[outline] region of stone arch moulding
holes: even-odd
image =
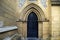
[[[23,11],[19,14],[22,14],[20,16],[20,20],[24,21],[28,21],[27,20],[29,13],[34,12],[35,12],[38,18],[38,21],[45,21],[45,18],[46,20],[43,10],[37,5],[32,3],[28,5],[22,10]]]

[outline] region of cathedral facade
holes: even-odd
[[[2,39],[6,37],[6,36],[10,36],[16,33],[20,36],[24,38],[37,38],[41,40],[60,40],[60,35],[59,37],[60,33],[60,24],[59,26],[60,22],[60,13],[59,15],[60,11],[59,13],[60,9],[60,6],[54,6],[56,5],[52,6],[51,4],[51,0],[11,0],[13,1],[9,0],[1,0],[0,3],[0,21],[2,21],[4,25],[2,26],[17,26],[17,29],[15,30],[4,32],[2,33],[0,32],[1,37],[0,35],[0,40],[2,37]]]
[[[20,21],[16,23],[20,24],[18,29],[19,33],[21,33],[21,34],[23,37],[30,37],[30,36],[34,38],[34,36],[38,37],[38,38],[45,38],[48,39],[49,34],[50,35],[50,31],[52,31],[50,30],[50,26],[51,24],[50,23],[51,23],[51,17],[50,16],[51,16],[50,10],[51,11],[51,4],[50,4],[50,0],[46,0],[44,1],[44,0],[26,0],[26,2],[25,5],[23,5],[23,8],[21,9],[21,11],[19,11],[20,12],[20,15],[19,16],[20,16]],[[33,16],[32,16],[33,14],[32,13],[34,13],[37,16],[37,20],[34,19]],[[38,22],[37,24],[33,23],[34,22],[34,20]],[[31,18],[32,18],[32,20],[30,19],[30,14],[31,14]],[[35,32],[34,32],[34,29],[35,29]],[[29,20],[31,20],[29,21]],[[34,26],[34,25],[36,25]],[[31,22],[30,22],[31,21]],[[32,21],[33,21],[33,22]],[[30,23],[29,23],[30,22]],[[32,22],[32,23],[31,22]],[[36,27],[35,26],[36,26]],[[30,28],[31,27],[31,28]],[[35,27],[35,28],[34,28]],[[31,34],[30,34],[31,33]]]

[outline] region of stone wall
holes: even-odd
[[[17,11],[18,7],[18,1],[16,0],[0,0],[0,21],[3,21],[4,23],[3,27],[4,26],[16,26],[16,20],[19,18],[17,17],[18,15],[18,11],[17,13],[18,9]],[[2,38],[8,35],[9,35],[13,34],[17,32],[17,30],[8,32],[2,33],[0,33],[0,38]],[[17,14],[17,15],[16,15],[16,14]]]
[[[18,14],[17,10],[18,6],[18,4],[16,0],[11,0],[13,1],[9,0],[1,0],[0,3],[0,20],[4,21],[4,22],[8,21],[6,22],[12,22],[11,24],[13,25],[12,23],[14,22],[16,22],[17,18],[18,18],[16,14]],[[8,25],[10,23],[5,24],[7,23],[4,24]],[[16,23],[14,23],[14,24],[15,24]]]
[[[50,39],[55,40],[60,40],[60,6],[52,6],[51,9],[53,10],[51,10],[52,22],[52,38]]]
[[[41,8],[41,11],[43,11],[45,15],[46,16],[44,17],[50,21],[48,22],[39,23],[38,27],[39,25],[39,33],[42,33],[40,34],[39,35],[39,39],[40,37],[41,36],[42,36],[44,40],[48,40],[47,39],[49,35],[50,32],[51,34],[50,30],[51,31],[50,27],[51,29],[51,10],[50,12],[51,8],[50,10],[51,5],[50,0],[46,0],[46,1],[46,4],[45,5],[47,6],[42,6],[44,5],[42,3],[45,3],[45,2],[40,3],[42,2],[40,1],[42,0],[38,0],[34,2],[28,0],[24,1],[26,2],[23,6],[18,8],[18,0],[1,0],[0,3],[0,20],[3,21],[4,21],[4,26],[5,26],[9,25],[7,26],[12,25],[16,25],[16,21],[19,17],[20,20],[22,18],[23,19],[21,11],[26,7],[28,7],[26,6],[32,3],[35,4]],[[23,22],[17,22],[18,30],[21,35],[21,36],[26,37],[27,37],[27,23]],[[6,34],[10,35],[12,33],[13,33],[13,32],[8,32],[9,33],[4,33],[4,36]],[[14,32],[14,33],[16,32],[14,30]],[[42,12],[41,13],[42,15]],[[24,16],[24,15],[23,14],[23,16]],[[24,30],[24,28],[25,28],[25,29]],[[2,35],[2,34],[1,33],[1,35]],[[43,35],[41,35],[41,34],[42,34]]]

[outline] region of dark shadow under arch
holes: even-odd
[[[27,37],[39,38],[38,37],[38,19],[37,15],[33,12],[32,12],[28,15],[27,24]]]

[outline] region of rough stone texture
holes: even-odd
[[[39,25],[38,24],[39,28],[38,28],[39,35],[38,34],[39,38],[42,38],[43,37],[43,40],[48,40],[49,39],[49,35],[51,37],[51,40],[60,40],[60,6],[53,6],[51,7],[51,3],[50,3],[50,0],[47,0],[46,5],[48,6],[46,8],[42,6],[42,4],[40,3],[40,0],[38,0],[39,1],[33,2],[35,4],[40,7],[43,11],[45,15],[45,17],[49,20],[49,22],[43,22],[43,23],[41,23],[39,22]],[[22,37],[27,37],[27,22],[17,22],[17,24],[16,23],[15,21],[17,20],[18,17],[20,19],[22,18],[23,19],[23,17],[21,16],[22,14],[21,12],[26,6],[29,5],[30,3],[33,3],[27,0],[26,3],[24,4],[24,6],[18,8],[18,3],[17,0],[2,0],[0,1],[0,20],[4,21],[4,26],[9,26],[9,25],[17,25],[18,26],[18,32]],[[14,34],[15,32],[17,32],[16,30],[15,31],[7,32],[7,33],[3,33],[3,34],[1,34],[1,38],[6,36],[6,35],[11,35],[11,34]],[[51,9],[51,8],[53,8]],[[25,12],[23,11],[23,12]],[[51,8],[50,7],[51,7]],[[24,16],[24,15],[23,15]],[[4,35],[4,36],[3,35]]]
[[[0,21],[3,21],[4,23],[3,27],[4,26],[11,26],[15,25],[16,27],[16,22],[17,18],[18,18],[16,14],[18,14],[17,11],[18,4],[17,0],[0,0]],[[7,36],[8,34],[9,36],[17,32],[16,30],[12,31],[3,33],[0,33],[0,38],[3,38]]]
[[[52,8],[51,12],[52,11],[51,17],[52,15],[52,40],[60,40],[60,6],[53,6],[50,8]]]

